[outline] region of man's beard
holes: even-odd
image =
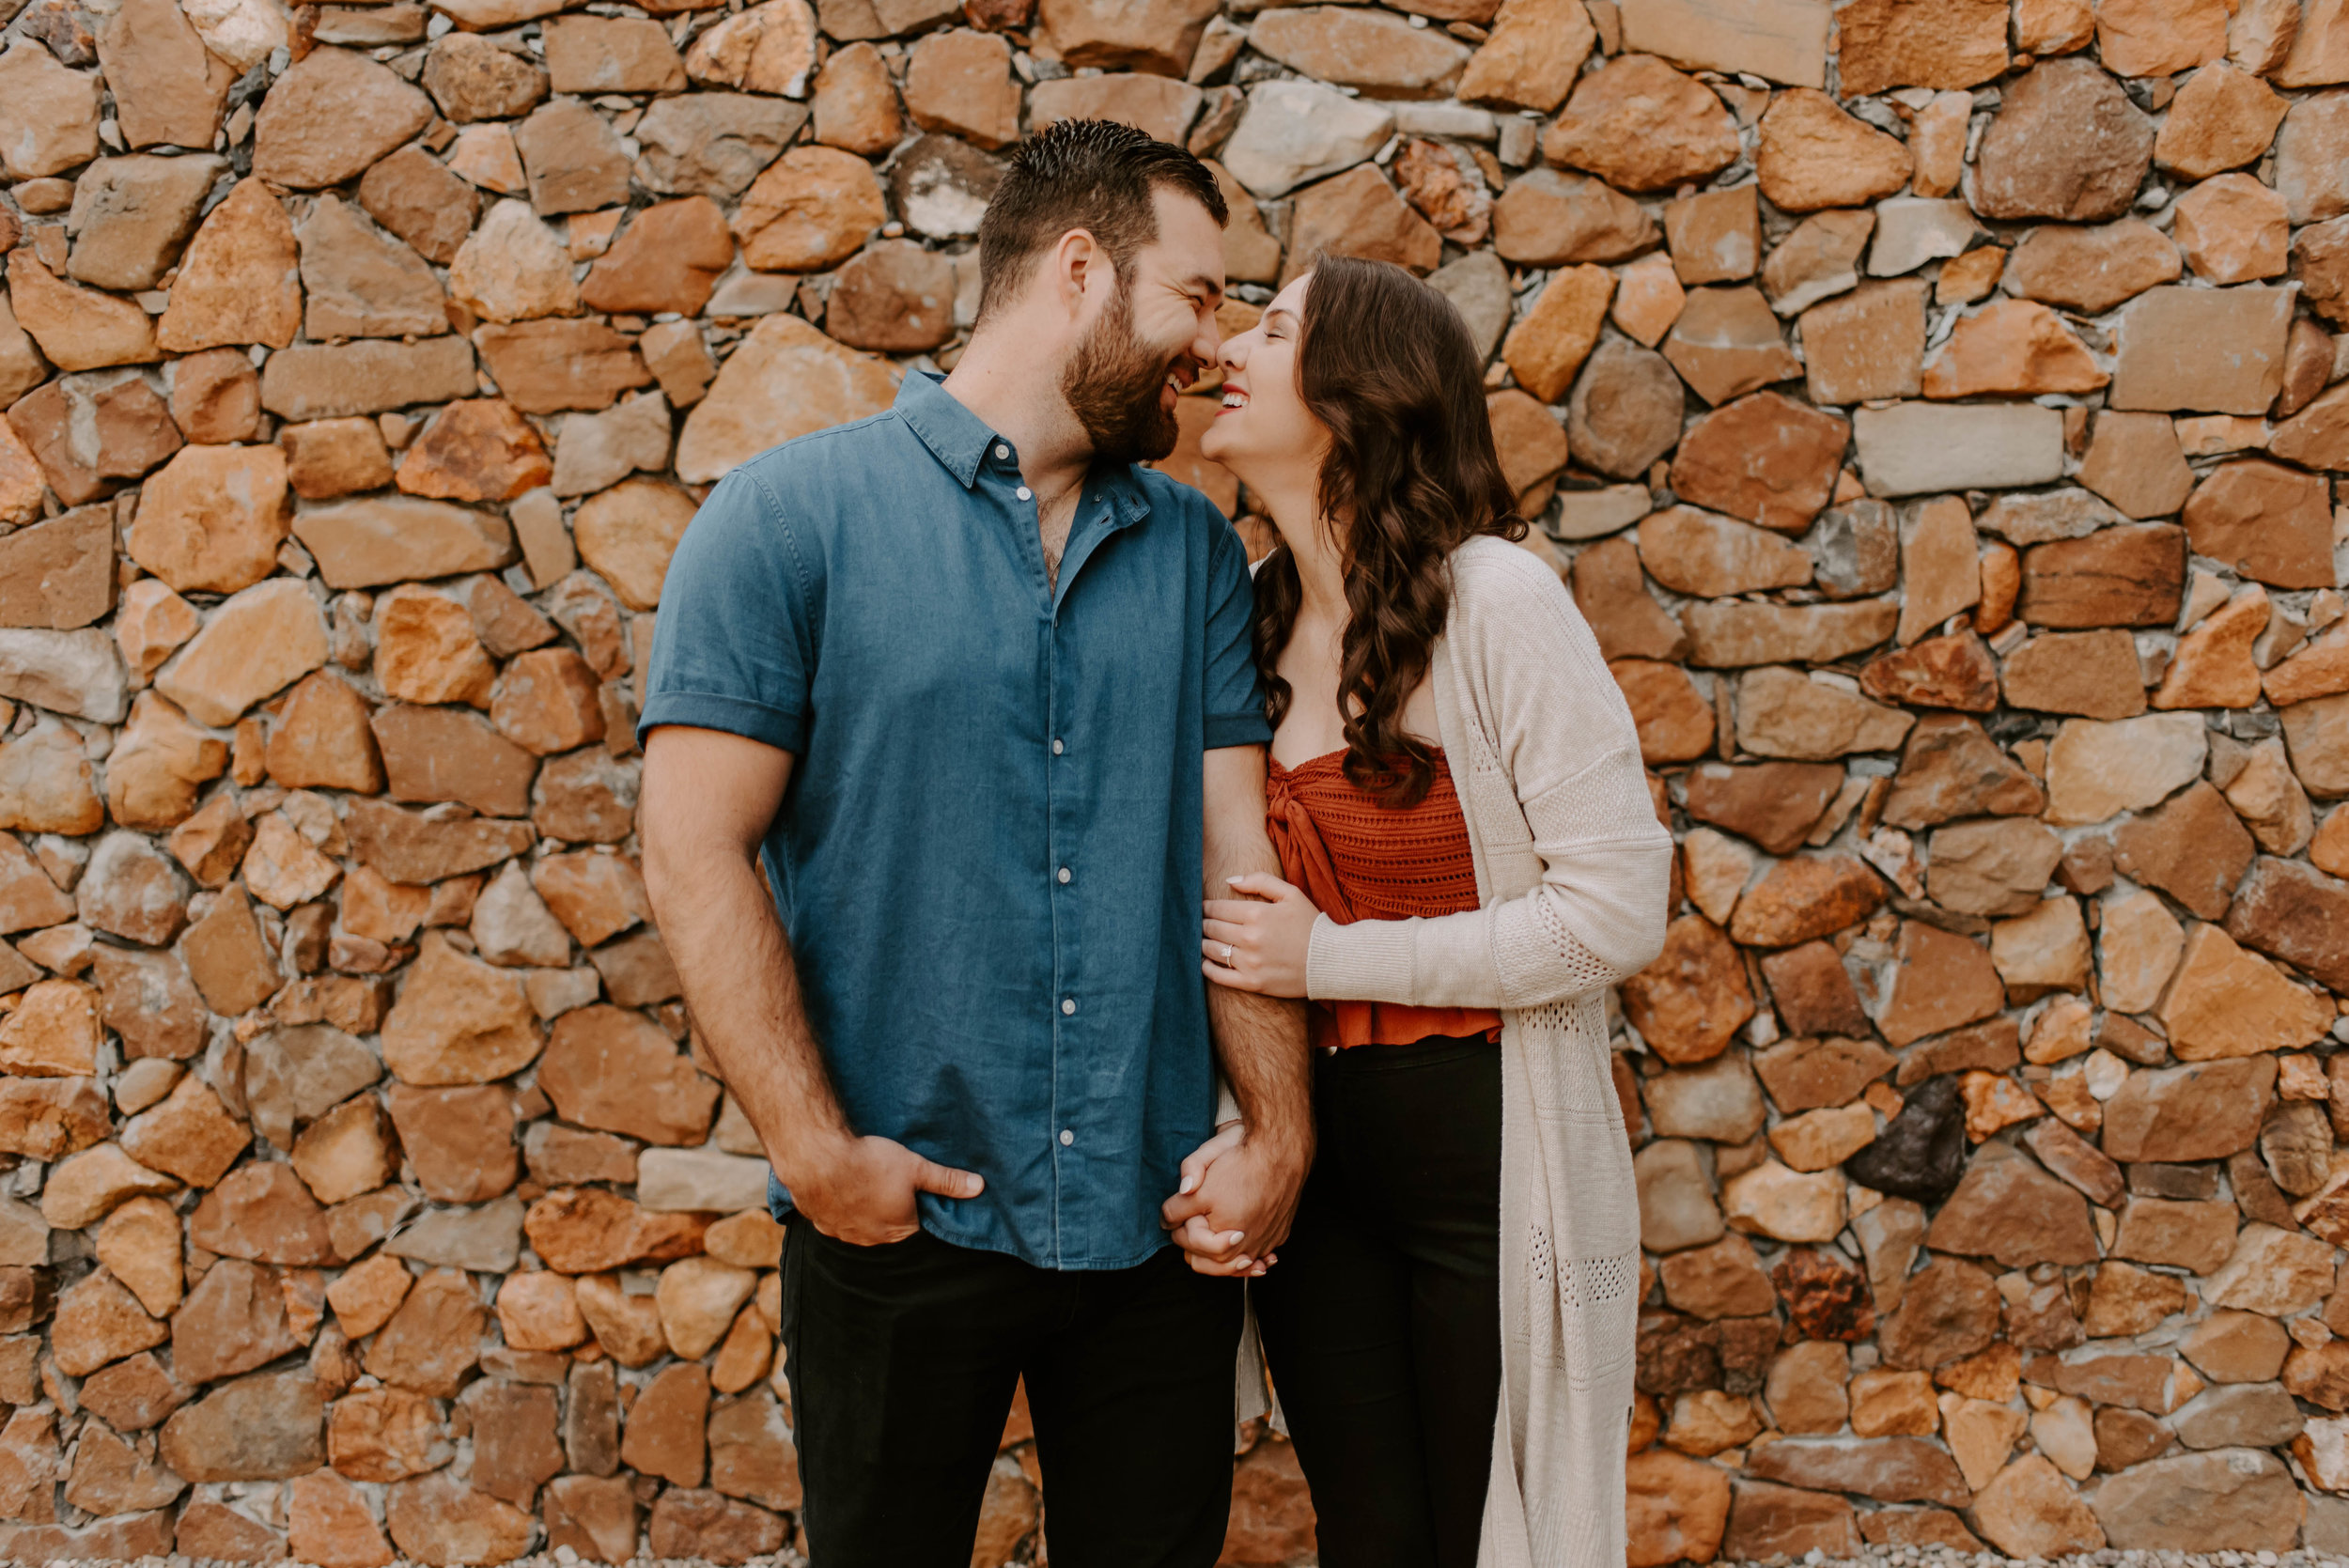
[[[1122,282],[1108,311],[1082,341],[1060,379],[1063,396],[1091,440],[1097,460],[1106,463],[1139,463],[1162,459],[1174,451],[1180,432],[1176,415],[1160,408],[1160,392],[1178,357],[1153,353],[1135,337],[1129,294]]]

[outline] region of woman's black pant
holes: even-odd
[[[1314,1498],[1323,1568],[1474,1568],[1489,1470],[1501,1374],[1498,1251],[1501,1104],[1500,1048],[1479,1035],[1315,1053],[1318,1150],[1291,1234],[1267,1276],[1250,1283],[1271,1375]]]

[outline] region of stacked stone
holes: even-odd
[[[0,1558],[501,1561],[535,1549],[739,1560],[789,1545],[799,1504],[757,1144],[693,1035],[635,869],[633,711],[668,555],[707,486],[768,443],[882,409],[912,367],[951,365],[976,303],[972,234],[1016,136],[1064,116],[1110,115],[1209,156],[1231,201],[1229,330],[1326,248],[1385,256],[1431,276],[1480,341],[1506,472],[1629,697],[1679,856],[1667,954],[1625,989],[1615,1074],[1640,1171],[1645,1246],[1630,1520],[1634,1564],[1937,1544],[2035,1557],[2092,1548],[2349,1549],[2349,534],[2329,490],[2349,438],[2349,2],[2313,0],[1399,0],[1393,8],[1137,0],[774,0],[706,6],[544,0],[0,0]],[[1287,1446],[1262,1437],[1238,1461],[1230,1562],[1309,1560],[1312,1521]],[[1034,1445],[1014,1416],[973,1560],[1041,1557]],[[1197,458],[1212,376],[1170,464],[1266,543],[1232,477]]]

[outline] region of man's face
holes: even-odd
[[[1159,239],[1136,254],[1127,277],[1102,307],[1063,373],[1062,391],[1102,461],[1132,463],[1160,459],[1174,450],[1179,433],[1175,411],[1179,394],[1216,360],[1221,342],[1214,313],[1223,295],[1222,233],[1206,209],[1189,197],[1161,187],[1154,194]]]

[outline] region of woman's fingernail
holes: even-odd
[[[1195,1178],[1186,1174],[1182,1179],[1178,1188],[1179,1195],[1189,1195],[1194,1190],[1197,1184]]]

